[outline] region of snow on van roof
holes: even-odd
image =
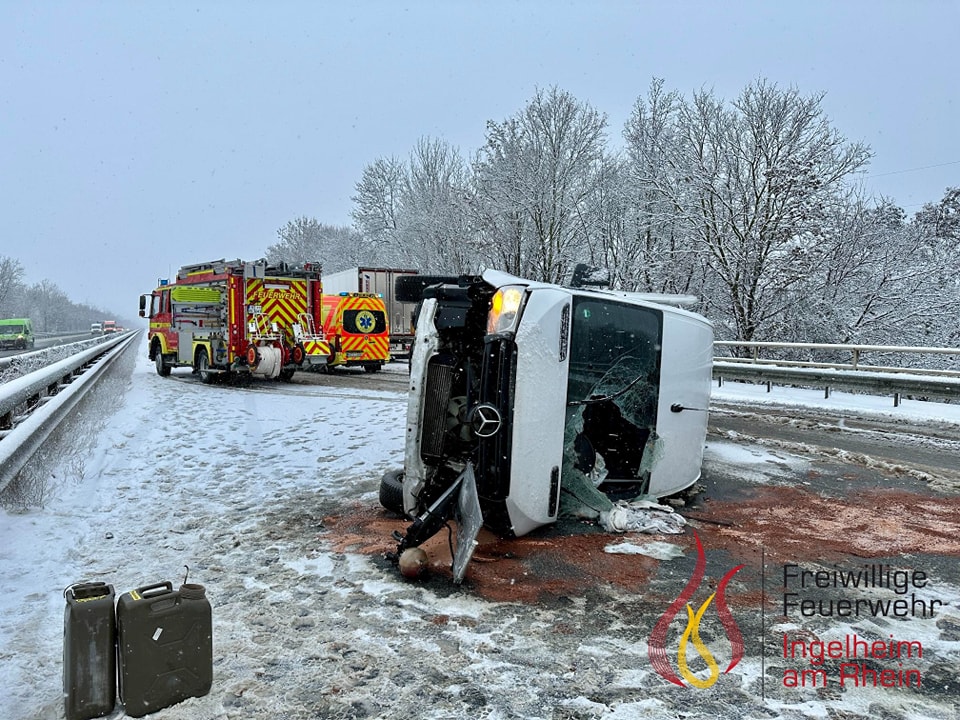
[[[573,294],[620,299],[635,303],[646,304],[653,304],[676,311],[684,312],[704,320],[703,316],[688,309],[701,301],[697,296],[685,294],[644,293],[596,288],[573,287],[565,286],[522,278],[499,270],[487,269],[482,272],[482,279],[493,287],[501,287],[507,285],[520,285],[531,288],[557,289]]]

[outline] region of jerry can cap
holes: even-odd
[[[201,599],[205,598],[205,588],[202,584],[188,583],[183,583],[179,589],[179,593],[182,598],[189,599]]]

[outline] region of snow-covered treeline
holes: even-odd
[[[495,267],[536,279],[565,283],[578,262],[604,270],[615,289],[693,293],[703,298],[700,310],[716,322],[718,338],[921,345],[958,345],[960,300],[960,189],[951,189],[910,218],[889,198],[864,198],[857,181],[869,164],[871,149],[843,137],[824,114],[819,93],[809,96],[757,79],[730,102],[704,89],[687,99],[655,79],[622,130],[622,143],[612,143],[606,115],[558,88],[541,91],[513,117],[487,123],[486,144],[469,159],[442,139],[422,138],[406,158],[377,158],[364,167],[354,195],[353,227],[333,227],[304,216],[287,224],[267,252],[275,260],[321,259],[327,272],[358,264],[382,264],[450,274]]]
[[[25,283],[23,266],[18,259],[0,255],[0,318],[17,317],[28,317],[32,319],[35,332],[69,332],[87,329],[90,324],[114,316],[104,310],[85,304],[72,302],[62,290],[49,280],[29,285]]]

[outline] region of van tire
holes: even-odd
[[[389,511],[404,518],[405,515],[403,504],[403,490],[402,486],[404,470],[392,470],[383,475],[380,482],[379,493],[379,500],[382,506]]]

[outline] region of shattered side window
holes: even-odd
[[[597,487],[606,482],[636,483],[639,495],[645,492],[656,443],[655,427],[660,377],[660,354],[662,331],[662,313],[654,309],[599,299],[574,296],[573,304],[562,485],[566,490],[580,496],[594,494],[576,490],[576,483]],[[597,498],[580,497],[593,505]]]

